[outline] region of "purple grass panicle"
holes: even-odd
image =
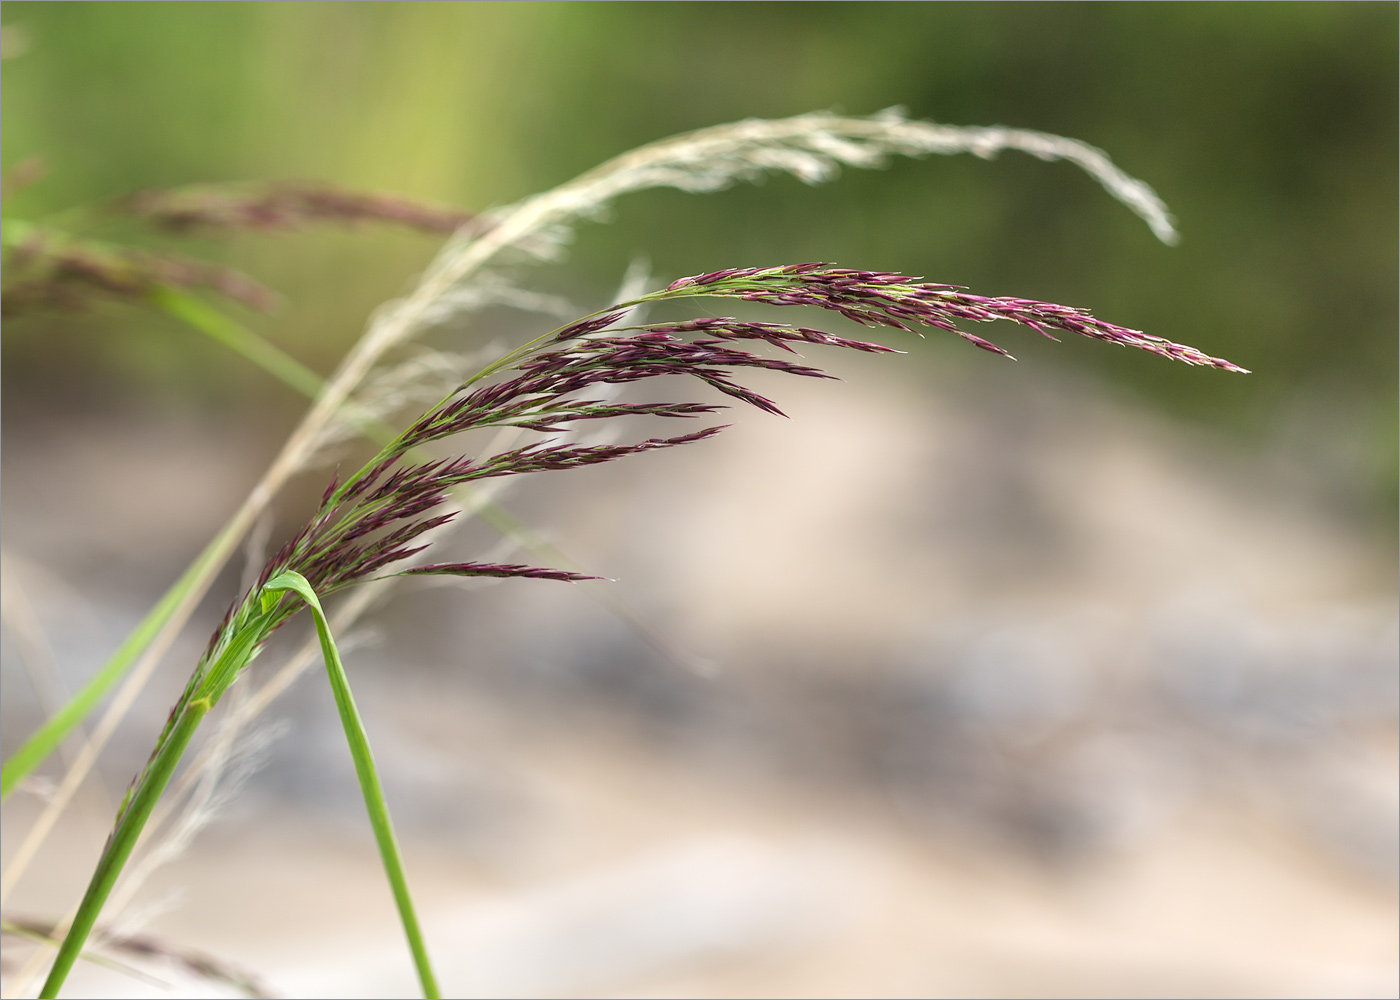
[[[555,438],[582,423],[631,416],[689,419],[719,413],[723,404],[694,401],[621,402],[601,387],[641,382],[659,376],[686,376],[759,410],[782,415],[776,403],[743,385],[738,375],[745,370],[764,370],[811,378],[833,377],[794,358],[799,346],[837,347],[867,353],[893,353],[895,348],[806,327],[728,317],[713,317],[626,326],[631,307],[644,302],[690,297],[721,297],[778,305],[814,306],[840,314],[857,323],[909,331],[924,325],[953,332],[984,349],[1005,355],[1003,348],[959,328],[958,321],[1011,320],[1053,339],[1055,332],[1067,332],[1149,351],[1176,361],[1239,372],[1245,369],[1191,348],[1095,319],[1083,310],[1020,298],[974,296],[958,288],[888,273],[849,270],[813,263],[781,267],[728,269],[680,279],[667,288],[580,319],[534,341],[481,371],[416,420],[345,482],[333,477],[312,520],[267,563],[257,584],[231,612],[212,642],[252,613],[261,587],[283,571],[296,570],[322,595],[383,575],[448,575],[576,581],[599,578],[561,569],[473,562],[410,564],[429,547],[428,533],[454,519],[457,511],[443,509],[455,487],[481,480],[586,467],[642,453],[702,441],[725,429],[719,424],[684,434],[613,445],[579,444]],[[489,455],[423,459],[423,449],[467,431],[510,427],[542,433],[542,440]],[[271,618],[260,618],[268,636],[296,602],[285,596]],[[782,356],[754,352],[750,346],[777,348]]]
[[[1133,347],[1184,363],[1241,373],[1248,371],[1222,358],[1213,357],[1195,348],[1099,320],[1083,309],[1015,297],[988,297],[967,293],[962,287],[927,282],[899,274],[842,269],[818,262],[780,267],[728,269],[680,279],[667,287],[668,294],[728,297],[777,305],[810,305],[834,311],[857,323],[912,331],[915,325],[926,325],[951,332],[984,349],[1008,357],[1012,355],[994,343],[960,329],[958,321],[983,322],[1006,320],[1028,327],[1053,340],[1053,331],[1075,334],[1123,346]]]

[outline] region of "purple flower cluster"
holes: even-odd
[[[626,416],[689,418],[716,413],[723,406],[699,402],[626,403],[587,397],[590,387],[628,383],[665,375],[687,375],[766,412],[781,413],[776,404],[735,381],[736,370],[769,369],[806,377],[831,377],[812,367],[739,349],[735,343],[754,340],[792,352],[795,344],[834,346],[869,352],[891,352],[889,347],[830,335],[820,330],[721,318],[608,330],[625,313],[614,311],[570,325],[518,360],[499,382],[464,386],[415,422],[373,460],[343,484],[335,480],[326,488],[318,514],[265,565],[257,585],[241,602],[247,607],[267,580],[289,568],[301,573],[319,593],[330,593],[369,578],[427,548],[420,536],[452,520],[456,513],[436,513],[454,487],[477,480],[584,467],[646,452],[701,441],[722,431],[725,425],[707,427],[691,433],[615,445],[539,442],[484,457],[461,456],[425,462],[409,460],[411,453],[443,438],[480,428],[514,426],[547,433],[564,432],[575,422]],[[443,574],[578,581],[592,576],[516,564],[435,563],[398,571],[404,575]]]
[[[786,357],[772,357],[743,349],[745,342],[778,348],[792,356],[799,345],[831,346],[872,353],[891,353],[892,348],[804,327],[720,317],[622,327],[632,302],[575,322],[498,362],[432,408],[346,482],[332,481],[313,520],[268,563],[257,586],[235,610],[248,615],[261,586],[282,570],[297,570],[322,594],[368,579],[426,549],[422,535],[453,519],[455,512],[437,513],[455,486],[483,479],[576,468],[707,439],[724,428],[716,425],[687,434],[618,445],[565,444],[549,438],[489,456],[417,461],[411,456],[426,446],[463,432],[492,427],[518,427],[548,434],[566,431],[578,422],[628,416],[692,418],[717,412],[723,406],[700,402],[616,402],[593,389],[665,376],[685,375],[765,412],[781,414],[775,403],[738,382],[736,372],[759,368],[804,377],[829,378],[824,372]],[[837,269],[816,263],[784,267],[733,269],[684,278],[644,300],[715,296],[780,305],[812,305],[839,313],[860,324],[910,330],[921,324],[955,332],[985,349],[1005,354],[1001,348],[958,328],[957,321],[1012,320],[1053,338],[1052,329],[1139,348],[1177,360],[1235,371],[1243,369],[1190,348],[1096,320],[1081,310],[1023,299],[984,297],[894,274]],[[422,565],[398,571],[398,575],[445,574],[575,581],[592,578],[567,571],[512,564],[461,562]],[[293,599],[285,598],[271,613],[277,623],[292,613]]]
[[[911,330],[919,324],[949,331],[986,350],[1011,358],[1003,348],[959,328],[958,321],[985,322],[1003,319],[1026,326],[1051,339],[1057,339],[1051,331],[1070,333],[1124,346],[1135,347],[1172,360],[1241,373],[1248,371],[1226,360],[1212,357],[1197,349],[1097,319],[1083,309],[1015,297],[988,297],[971,294],[957,286],[929,283],[899,274],[841,269],[817,262],[773,268],[728,269],[680,279],[669,286],[666,293],[729,297],[784,306],[805,305],[832,310],[859,324]]]
[[[554,569],[533,567],[516,564],[488,564],[464,562],[460,563],[425,564],[412,567],[403,571],[403,575],[442,575],[542,579],[570,582],[605,579],[601,577]]]

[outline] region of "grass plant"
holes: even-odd
[[[821,114],[720,126],[644,146],[518,205],[476,215],[307,185],[197,189],[133,197],[119,206],[159,226],[283,228],[318,220],[376,218],[454,232],[413,293],[380,309],[336,372],[324,381],[196,295],[196,288],[251,302],[256,283],[193,263],[95,245],[23,224],[7,225],[5,243],[29,271],[17,284],[19,306],[69,305],[94,292],[138,298],[226,345],[314,400],[307,414],[237,513],[94,678],[3,765],[6,796],[125,678],[125,682],[4,874],[4,892],[12,888],[196,603],[287,478],[312,464],[327,443],[353,428],[381,441],[380,451],[345,480],[332,479],[306,526],[271,557],[217,627],[141,773],[128,792],[82,902],[52,933],[63,940],[40,996],[57,996],[149,824],[164,820],[160,802],[203,721],[287,620],[309,608],[359,780],[425,997],[438,994],[368,743],[334,640],[395,577],[434,575],[517,577],[577,582],[598,578],[580,571],[503,562],[430,562],[431,545],[450,527],[485,509],[508,531],[524,531],[491,503],[489,488],[525,474],[577,468],[706,440],[723,426],[620,444],[587,443],[580,430],[634,416],[686,421],[713,415],[724,407],[704,400],[624,402],[618,388],[662,376],[687,376],[733,400],[779,415],[778,404],[742,384],[746,370],[770,370],[801,377],[830,377],[796,358],[797,349],[816,346],[884,354],[895,348],[810,327],[727,316],[643,323],[643,310],[668,301],[714,299],[823,310],[864,326],[912,332],[923,326],[944,330],[1001,356],[1008,351],[962,326],[1007,319],[1048,337],[1068,333],[1143,350],[1183,363],[1239,372],[1239,366],[1189,347],[1096,319],[1085,310],[1026,299],[984,296],[906,276],[815,263],[717,270],[622,296],[614,304],[543,334],[451,384],[440,400],[395,434],[384,422],[383,358],[428,328],[496,302],[556,313],[559,305],[515,284],[504,267],[557,258],[577,220],[594,217],[621,193],[663,186],[701,193],[780,171],[812,183],[830,179],[840,166],[875,167],[891,155],[970,152],[987,158],[1006,148],[1076,163],[1146,221],[1164,243],[1176,239],[1170,218],[1151,188],[1119,172],[1103,153],[1072,140],[1022,130],[932,125],[889,112],[863,119]],[[233,735],[313,660],[304,650],[232,714],[225,726]],[[481,454],[435,451],[462,434],[494,428],[497,440]],[[186,789],[219,753],[202,752],[176,787]],[[348,591],[332,617],[322,609],[323,599]]]

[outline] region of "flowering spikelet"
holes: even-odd
[[[911,329],[915,323],[950,331],[984,349],[1011,358],[1003,348],[959,328],[957,321],[986,322],[1001,319],[1024,325],[1054,340],[1052,331],[1067,332],[1123,346],[1131,346],[1183,363],[1243,373],[1248,370],[1190,347],[1097,319],[1083,309],[1015,297],[988,297],[971,294],[958,286],[930,283],[899,274],[841,269],[817,262],[782,267],[730,269],[680,279],[669,286],[667,292],[727,297],[779,305],[811,305],[834,311],[861,325]]]
[[[516,564],[485,564],[465,562],[459,563],[424,564],[403,570],[403,575],[444,575],[498,577],[515,577],[535,579],[545,579],[572,582],[604,579],[596,576],[554,569],[530,567]]]

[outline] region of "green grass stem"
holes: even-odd
[[[211,661],[202,662],[176,706],[150,758],[119,810],[115,825],[67,931],[39,997],[55,998],[79,957],[111,893],[202,720],[252,660],[280,616],[269,616],[286,590],[302,598],[312,611],[331,685],[386,872],[426,998],[440,996],[410,896],[400,853],[365,730],[320,601],[305,576],[288,570],[270,581],[260,594],[261,614],[255,612],[231,633]]]
[[[134,966],[95,952],[91,950],[83,950],[79,959],[144,982],[152,986],[167,990],[173,989],[171,984],[155,977]],[[3,932],[32,942],[42,947],[60,947],[61,941],[30,926],[3,917],[0,921],[0,928]]]
[[[39,995],[43,998],[56,998],[74,964],[83,952],[84,946],[125,864],[138,841],[145,824],[190,742],[197,727],[212,706],[208,697],[183,700],[151,759],[129,795],[56,957],[47,979]]]
[[[294,571],[287,571],[270,580],[263,589],[265,594],[281,591],[293,591],[307,603],[313,614],[329,678],[377,843],[426,998],[439,998],[440,994],[410,895],[398,846],[364,726],[355,703],[346,674],[318,597],[305,577]]]

